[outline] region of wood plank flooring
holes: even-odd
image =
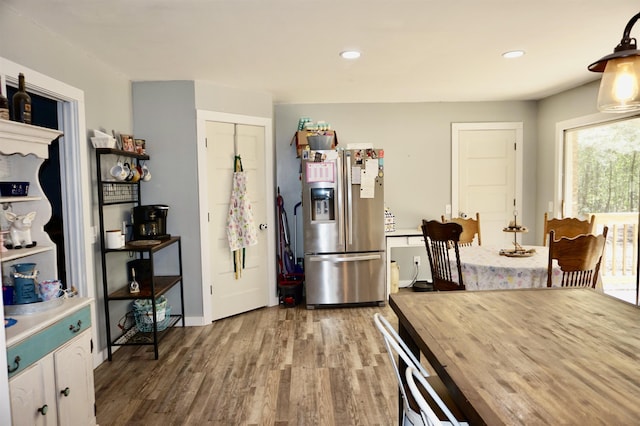
[[[160,360],[154,360],[152,346],[124,347],[114,353],[112,362],[106,361],[95,370],[97,419],[100,426],[119,425],[274,425],[280,426],[307,425],[389,425],[397,423],[397,388],[394,373],[381,337],[373,322],[373,313],[380,312],[396,326],[397,318],[389,307],[363,307],[307,310],[301,306],[296,308],[275,307],[265,308],[218,321],[208,326],[171,329],[159,346]]]

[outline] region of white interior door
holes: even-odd
[[[266,232],[258,229],[258,244],[247,248],[245,252],[245,266],[236,277],[234,270],[233,254],[230,250],[226,231],[230,197],[231,196],[234,158],[236,151],[241,157],[244,171],[248,173],[247,192],[252,208],[256,226],[267,223],[268,187],[270,181],[267,177],[265,165],[265,128],[259,126],[207,121],[206,126],[207,148],[206,152],[209,224],[209,257],[208,262],[211,273],[211,296],[212,320],[231,316],[269,304],[269,291],[273,283],[268,274],[268,241]]]
[[[520,211],[522,203],[521,197],[522,179],[522,123],[454,123],[452,127],[452,216],[457,217],[465,214],[473,218],[476,212],[480,212],[482,240],[483,245],[510,247],[513,243],[513,234],[501,231],[514,219],[514,211]],[[522,225],[522,213],[517,216],[518,223]],[[520,236],[517,241],[522,242]]]

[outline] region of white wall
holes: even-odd
[[[201,110],[228,113],[256,117],[261,117],[272,118],[273,114],[273,97],[268,93],[251,91],[217,85],[211,82],[203,81],[195,81],[195,108]]]
[[[536,196],[537,204],[535,213],[538,223],[538,227],[542,226],[544,213],[548,207],[548,203],[554,200],[554,188],[556,141],[556,124],[559,122],[586,116],[598,113],[596,102],[600,82],[598,80],[545,99],[539,102],[538,115],[538,133],[539,137],[538,144],[538,158],[536,178],[538,183]],[[538,233],[537,243],[542,244],[542,233]],[[617,115],[610,114],[612,119]]]
[[[7,6],[0,6],[0,27],[2,31],[0,55],[12,61],[23,65],[84,91],[85,95],[86,117],[87,129],[103,127],[109,130],[114,129],[124,132],[131,130],[132,118],[130,84],[128,77],[117,72],[106,63],[97,58],[84,53],[69,42],[33,23],[22,15],[16,14]],[[12,33],[16,36],[7,36]],[[27,82],[30,76],[26,75]]]

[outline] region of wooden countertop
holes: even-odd
[[[422,293],[398,293],[390,296],[390,305],[399,317],[400,332],[411,346],[424,354],[448,388],[471,424],[509,425],[522,424],[636,424],[640,415],[640,406],[634,398],[640,394],[640,308],[590,289],[545,288],[541,289],[506,290],[474,292],[465,291]]]

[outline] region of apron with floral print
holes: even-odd
[[[250,202],[247,193],[247,174],[243,171],[240,157],[236,155],[233,178],[233,187],[230,200],[227,224],[227,235],[230,248],[234,252],[234,266],[237,278],[240,270],[244,267],[244,248],[258,244],[257,233]],[[243,249],[243,257],[240,261],[240,249]]]

